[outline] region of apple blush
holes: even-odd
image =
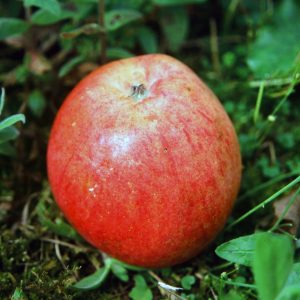
[[[231,121],[217,98],[201,79],[188,67],[170,56],[159,54],[151,54],[112,62],[100,67],[84,78],[70,93],[59,110],[51,131],[47,155],[47,165],[50,184],[57,203],[70,223],[88,242],[107,254],[129,264],[152,268],[166,267],[184,262],[195,256],[216,237],[223,227],[231,211],[240,186],[241,172],[241,158],[238,140]]]

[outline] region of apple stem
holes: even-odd
[[[147,90],[144,84],[140,84],[138,85],[133,85],[132,88],[132,92],[131,97],[132,97],[137,101],[144,99],[147,95]]]

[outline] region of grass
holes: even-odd
[[[0,299],[18,300],[53,299],[122,299],[145,300],[158,299],[221,300],[260,299],[265,300],[300,299],[299,255],[299,228],[289,231],[292,221],[285,218],[288,211],[297,211],[300,179],[299,74],[299,32],[296,25],[300,15],[299,3],[293,0],[279,1],[206,1],[188,4],[164,6],[162,1],[89,1],[53,0],[50,6],[43,1],[24,1],[12,1],[0,4],[3,14],[0,20],[0,78],[2,87],[0,108]],[[84,241],[65,220],[55,203],[47,179],[45,160],[48,136],[54,118],[64,98],[77,82],[101,62],[151,52],[169,53],[189,65],[216,93],[233,121],[239,138],[243,160],[243,179],[237,202],[225,228],[211,245],[197,257],[181,265],[159,270],[137,269],[105,256]],[[292,196],[279,216],[274,214],[274,204],[287,195]],[[113,10],[125,8],[131,11],[127,17],[122,16],[115,22]]]

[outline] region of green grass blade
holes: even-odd
[[[1,122],[0,123],[0,130],[4,130],[3,129],[11,126],[20,121],[24,123],[25,123],[25,116],[22,114],[16,114],[9,117],[8,117]]]
[[[256,104],[253,117],[254,123],[258,123],[257,122],[259,118],[259,114],[262,101],[264,89],[264,82],[262,82],[260,86],[256,102]]]
[[[5,99],[5,89],[3,88],[1,88],[1,92],[0,103],[0,115],[1,115],[3,110]]]
[[[229,229],[236,225],[258,210],[258,209],[262,208],[274,200],[279,196],[297,184],[300,183],[300,176],[298,176],[298,177],[278,191],[263,201],[258,205],[253,208],[236,220],[230,224],[227,228],[228,229]]]

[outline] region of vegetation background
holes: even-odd
[[[300,104],[299,100],[300,64],[300,2],[295,0],[212,0],[105,0],[0,0],[0,79],[2,88],[0,110],[0,299],[127,299],[140,300],[163,299],[216,299],[227,300],[256,299],[269,300],[300,299],[299,227],[300,213]],[[143,270],[134,268],[104,256],[82,240],[66,222],[55,204],[48,185],[45,163],[45,156],[49,131],[56,113],[64,98],[76,83],[89,72],[106,61],[155,52],[168,53],[183,61],[205,80],[218,96],[233,120],[240,141],[244,164],[242,186],[235,208],[226,228],[205,252],[185,264],[161,270]],[[168,285],[158,285],[159,280]]]

